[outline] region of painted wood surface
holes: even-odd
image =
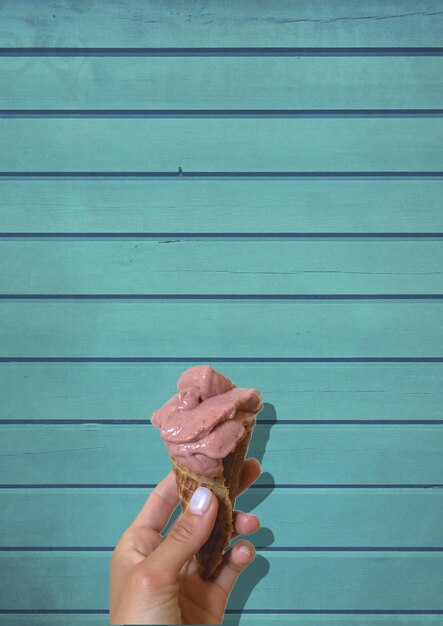
[[[85,112],[96,109],[115,110],[130,109],[127,114],[145,109],[216,110],[285,109],[365,109],[440,109],[443,97],[443,58],[416,56],[349,56],[309,57],[305,56],[241,57],[214,56],[210,57],[100,57],[94,56],[66,57],[0,57],[0,83],[4,86],[0,96],[0,109],[32,110],[79,109]]]
[[[382,238],[369,240],[333,238],[309,239],[290,239],[282,237],[270,240],[233,238],[169,239],[103,239],[99,241],[87,239],[52,240],[0,240],[0,254],[9,261],[0,267],[0,292],[19,294],[227,294],[377,294],[438,294],[443,292],[443,246],[440,238],[419,240]],[[58,266],[57,275],[52,269]]]
[[[0,227],[2,232],[59,233],[177,233],[181,232],[200,233],[358,233],[362,235],[372,233],[443,233],[443,213],[440,200],[443,195],[443,181],[438,178],[376,178],[274,179],[270,180],[253,178],[236,180],[227,178],[222,180],[188,179],[182,177],[176,180],[100,179],[0,179]]]
[[[424,422],[442,420],[441,403],[443,372],[443,364],[438,362],[408,363],[366,363],[362,362],[306,363],[241,363],[223,362],[223,371],[241,386],[261,388],[265,401],[265,409],[258,414],[258,422],[266,421],[272,424],[288,422],[363,422],[367,421],[400,423],[406,421]],[[194,362],[189,361],[177,363],[87,363],[25,363],[0,363],[0,379],[2,383],[2,398],[0,420],[57,422],[139,422],[144,425],[155,407],[160,407],[171,394],[171,381],[177,381],[181,373]]]
[[[276,300],[247,301],[233,299],[186,301],[171,298],[160,300],[78,300],[74,301],[16,300],[0,300],[0,355],[3,359],[12,357],[57,358],[142,358],[151,357],[197,359],[201,361],[238,356],[242,358],[381,358],[440,357],[443,334],[441,301],[427,300],[404,301],[374,300],[343,301],[339,300],[294,301]]]
[[[384,552],[304,553],[285,551],[257,555],[254,571],[240,577],[228,603],[229,609],[240,610],[247,602],[249,609],[272,610],[341,610],[345,609],[392,610],[402,604],[406,610],[443,610],[441,590],[443,583],[443,555],[439,553],[402,553],[388,554]],[[0,580],[2,587],[0,609],[9,609],[11,605],[26,609],[34,607],[58,609],[71,609],[81,606],[87,609],[105,609],[108,605],[108,574],[110,554],[101,552],[8,552],[0,553]]]
[[[369,117],[345,118],[338,117],[269,119],[259,117],[250,119],[220,118],[183,119],[179,118],[115,119],[0,119],[0,135],[9,150],[0,152],[0,170],[7,172],[129,172],[177,172],[180,166],[184,171],[205,172],[417,172],[442,172],[443,165],[443,117],[417,117],[412,115],[397,118]]]
[[[240,385],[260,388],[266,403],[249,450],[263,462],[259,483],[239,500],[239,507],[259,513],[263,526],[253,538],[259,554],[231,598],[224,624],[432,625],[442,620],[442,328],[441,290],[442,177],[442,54],[443,10],[440,2],[334,0],[261,2],[97,0],[40,3],[5,0],[0,8],[0,295],[0,624],[106,624],[109,552],[169,463],[157,431],[148,425],[149,415],[172,394],[179,374],[194,363],[211,363]]]
[[[170,0],[161,3],[151,0],[141,3],[136,0],[109,0],[104,1],[83,0],[79,3],[60,4],[57,0],[48,0],[42,8],[30,0],[23,0],[19,3],[3,2],[1,15],[3,26],[0,42],[5,47],[124,47],[245,47],[316,46],[320,47],[385,46],[441,46],[442,14],[441,3],[437,0],[429,0],[424,4],[415,0],[373,0],[367,5],[357,0],[321,0],[314,4],[308,0],[274,0],[265,3],[255,0],[240,3],[235,0],[206,0],[193,3]]]
[[[359,425],[307,426],[260,424],[256,428],[248,453],[263,460],[263,473],[259,485],[266,486],[289,484],[344,484],[442,484],[443,457],[441,453],[443,442],[443,425],[404,426]],[[4,482],[8,484],[69,484],[140,485],[155,484],[172,468],[158,431],[147,425],[44,425],[3,425],[1,433],[0,475],[5,476]]]
[[[363,547],[369,550],[383,547],[388,555],[393,550],[429,550],[443,548],[443,529],[441,523],[443,512],[443,489],[433,488],[325,488],[263,488],[250,490],[237,499],[236,509],[257,514],[261,522],[261,529],[249,538],[266,558],[267,553],[287,547],[303,550],[327,549],[333,551]],[[13,547],[76,548],[100,548],[111,550],[140,509],[151,491],[145,488],[58,488],[4,489],[0,491],[0,506],[2,513],[0,520],[0,550]],[[69,511],[69,523],[66,523],[66,511]],[[288,510],[294,514],[288,517]]]

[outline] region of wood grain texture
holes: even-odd
[[[197,362],[213,364],[240,385],[259,388],[266,401],[248,453],[263,461],[262,478],[239,501],[239,507],[258,513],[263,527],[253,538],[260,551],[231,596],[226,624],[427,626],[442,622],[442,362],[256,362],[252,359],[442,359],[442,301],[416,295],[442,295],[441,244],[428,233],[442,234],[443,107],[442,56],[443,8],[440,1],[281,0],[277,2],[92,0],[39,2],[2,0],[0,6],[0,114],[0,174],[19,174],[0,179],[0,233],[22,235],[0,239],[0,294],[114,294],[124,299],[0,299],[0,486],[0,601],[0,625],[104,624],[107,620],[110,551],[155,484],[171,467],[159,434],[148,422],[151,412],[169,398],[180,372]],[[185,173],[315,173],[317,178],[186,178]],[[410,295],[401,299],[266,300],[266,295]],[[56,362],[62,359],[162,359],[166,362]],[[132,300],[126,295],[189,294],[192,299]],[[195,111],[195,116],[147,116],[145,109]],[[207,294],[262,294],[256,300],[208,299]],[[173,174],[170,178],[105,177],[123,172]],[[280,233],[279,238],[232,238],[229,233]],[[266,111],[280,109],[308,110],[297,117],[270,116]],[[13,611],[49,611],[49,615],[11,615]],[[265,110],[247,118],[231,110]],[[54,615],[56,611],[91,611],[84,615]],[[280,237],[284,234],[317,234],[317,238]],[[55,174],[52,178],[20,176],[40,172]],[[86,176],[71,179],[62,174],[73,171]],[[182,48],[203,48],[195,57]],[[75,109],[62,115],[44,109]],[[29,110],[16,116],[1,109]],[[292,47],[287,57],[275,47]],[[393,233],[414,235],[393,239]],[[33,358],[55,362],[25,362]]]
[[[141,3],[136,0],[125,0],[124,4],[116,0],[84,1],[79,4],[61,4],[54,0],[47,1],[43,7],[28,0],[17,3],[3,2],[1,17],[3,25],[0,44],[9,47],[25,46],[44,47],[64,46],[83,47],[118,47],[147,46],[168,47],[262,46],[266,47],[285,46],[370,46],[441,46],[442,16],[441,3],[436,0],[427,1],[424,5],[416,0],[373,0],[368,6],[356,0],[322,0],[314,4],[308,0],[259,2],[255,0],[239,3],[234,0],[214,0],[192,3],[170,0],[161,3],[151,0]]]
[[[255,566],[240,577],[229,600],[228,608],[232,610],[243,608],[246,602],[249,609],[298,609],[302,610],[367,609],[426,609],[443,610],[441,591],[443,583],[442,554],[435,553],[419,554],[375,552],[369,553],[300,553],[282,552],[256,556]],[[2,586],[1,609],[15,608],[68,609],[81,606],[85,609],[106,609],[108,605],[108,574],[110,554],[100,552],[78,553],[34,553],[12,552],[0,554],[0,581]]]
[[[206,180],[202,179],[148,180],[121,179],[115,180],[73,180],[60,178],[56,180],[21,179],[0,179],[0,232],[24,232],[89,232],[171,233],[186,232],[319,233],[337,232],[350,233],[374,233],[399,232],[404,233],[443,232],[443,212],[440,207],[443,194],[443,180],[439,179],[315,179],[240,179]]]
[[[38,57],[31,59],[18,56],[0,58],[0,84],[4,85],[0,97],[0,109],[84,109],[130,110],[151,109],[247,109],[437,109],[443,106],[443,59],[439,57],[417,57],[411,56],[389,57],[378,56],[314,57],[124,57]]]
[[[266,405],[258,415],[258,421],[275,422],[317,420],[324,421],[345,420],[412,420],[416,421],[441,420],[441,392],[443,377],[443,363],[231,363],[213,364],[219,368],[239,386],[260,388]],[[161,406],[175,391],[175,383],[183,371],[196,363],[0,363],[1,420],[82,420],[92,422],[96,420],[147,420],[150,408]]]
[[[282,294],[443,294],[443,240],[381,239],[377,240],[347,239],[232,239],[148,239],[92,241],[88,239],[68,240],[0,240],[0,255],[9,260],[0,267],[0,292],[12,294]]]
[[[0,171],[12,172],[129,171],[177,172],[180,166],[184,171],[209,172],[298,172],[421,171],[439,172],[443,170],[443,117],[368,118],[344,118],[233,119],[229,118],[195,119],[0,119],[0,139],[9,149],[0,153]]]
[[[261,458],[263,474],[258,485],[265,486],[288,484],[317,485],[440,484],[443,466],[442,450],[443,425],[366,425],[307,426],[259,424],[255,429],[247,455]],[[0,475],[5,484],[65,484],[142,485],[156,484],[172,467],[158,430],[147,423],[154,407],[146,407],[146,425],[5,425],[1,427]]]
[[[331,547],[338,549],[345,547],[424,548],[443,546],[443,530],[440,522],[443,512],[443,489],[294,489],[276,488],[272,489],[251,489],[237,499],[236,509],[259,515],[261,529],[248,538],[259,548],[273,549],[282,547],[315,548]],[[0,519],[1,547],[106,547],[113,549],[121,535],[135,517],[151,490],[147,489],[44,489],[0,489],[0,506],[3,513]],[[294,511],[293,515],[288,515],[288,510]]]
[[[0,357],[132,357],[195,358],[202,362],[223,357],[262,358],[440,357],[443,334],[441,301],[317,301],[240,301],[232,300],[210,301],[183,301],[170,299],[159,301],[135,301],[80,300],[76,301],[0,300]]]

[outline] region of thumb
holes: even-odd
[[[218,499],[208,488],[200,486],[196,489],[185,512],[176,521],[163,541],[147,559],[147,564],[155,570],[160,571],[169,578],[175,581],[184,564],[196,553],[207,540],[214,526],[218,508]]]

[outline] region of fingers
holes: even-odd
[[[250,543],[246,541],[240,541],[227,551],[224,556],[224,564],[215,582],[220,586],[227,595],[229,595],[236,581],[242,572],[255,558],[255,547]],[[232,538],[236,537],[240,534],[250,534],[256,532],[260,527],[260,523],[257,516],[238,511],[234,511],[233,518],[235,531]],[[245,460],[243,467],[238,491],[238,495],[244,492],[251,484],[257,480],[261,472],[261,467],[259,461],[253,457]]]
[[[150,571],[159,572],[164,578],[172,582],[176,580],[180,571],[186,562],[191,559],[208,538],[214,525],[218,507],[217,497],[208,489],[204,487],[199,487],[195,491],[187,508],[173,525],[163,541],[146,559],[146,565]]]
[[[232,538],[234,538],[241,534],[248,535],[257,532],[260,527],[260,523],[258,517],[255,515],[242,512],[238,511],[234,511],[233,517],[234,527],[234,532]]]
[[[261,471],[261,466],[259,461],[253,457],[246,459],[243,465],[237,496],[245,491],[249,486],[257,480],[260,475]]]
[[[246,541],[239,541],[235,546],[229,549],[224,555],[224,559],[225,561],[218,576],[215,581],[216,584],[221,587],[228,597],[236,581],[244,569],[254,560],[256,552],[254,546],[250,543]]]
[[[131,525],[133,527],[145,527],[160,532],[167,523],[172,513],[179,501],[174,473],[172,470],[153,490],[144,505]]]
[[[160,532],[167,523],[172,513],[179,501],[174,474],[172,470],[156,487],[151,493],[144,505],[131,525],[133,527],[145,527]],[[261,469],[259,461],[253,457],[245,460],[242,470],[239,486],[238,495],[246,490],[260,475]]]

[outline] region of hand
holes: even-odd
[[[255,556],[255,547],[244,539],[224,553],[222,567],[215,581],[203,581],[198,572],[198,565],[194,555],[208,538],[215,522],[218,500],[212,492],[203,487],[196,490],[189,506],[180,516],[165,537],[159,535],[179,501],[174,474],[172,470],[154,489],[134,521],[123,534],[112,555],[110,578],[110,624],[221,624],[229,595],[238,577]],[[234,511],[234,536],[256,532],[260,525],[257,516]],[[260,464],[254,457],[246,460],[243,466],[239,489],[239,494],[246,490],[260,475]]]

